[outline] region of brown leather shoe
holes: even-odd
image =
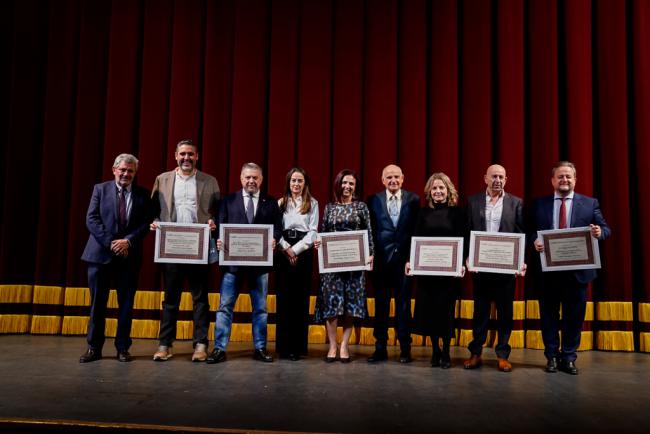
[[[511,372],[512,370],[512,366],[510,362],[506,359],[501,358],[497,358],[498,362],[498,367],[499,371],[504,372]]]
[[[194,350],[192,357],[192,362],[204,362],[206,361],[208,356],[207,352],[207,348],[206,344],[198,343],[197,343]]]
[[[470,358],[464,361],[464,369],[475,369],[481,366],[482,365],[482,361],[481,356],[477,355],[472,355]]]

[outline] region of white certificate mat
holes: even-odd
[[[462,276],[463,242],[463,237],[412,237],[411,242],[410,261],[411,273],[414,275]]]
[[[208,224],[198,224],[163,222],[156,222],[157,227],[156,234],[154,258],[154,262],[165,263],[208,264],[210,229]]]
[[[229,266],[273,266],[273,250],[272,246],[273,238],[273,225],[253,224],[221,224],[219,227],[219,238],[222,242],[222,248],[219,253],[219,264]]]
[[[525,234],[515,233],[471,231],[468,262],[469,271],[473,271],[508,274],[515,274],[521,270],[524,264],[525,244]]]
[[[319,270],[320,273],[331,273],[349,271],[369,270],[369,254],[368,233],[365,229],[358,231],[350,231],[321,233],[317,234],[321,241],[321,246],[318,250]]]
[[[542,271],[555,271],[589,269],[599,269],[601,266],[598,243],[597,239],[591,235],[591,231],[589,227],[581,227],[577,228],[538,231],[538,236],[544,244],[544,251],[540,253]]]

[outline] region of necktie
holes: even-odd
[[[558,224],[558,228],[561,229],[566,229],[567,227],[566,205],[565,202],[566,202],[566,198],[560,198],[561,202],[559,213]]]
[[[248,195],[249,198],[246,209],[246,216],[249,224],[252,224],[254,219],[254,210],[253,195]]]
[[[126,228],[127,220],[126,202],[125,193],[125,188],[122,188],[119,193],[118,198],[118,220],[119,230],[121,231]]]
[[[389,204],[389,214],[392,221],[395,227],[396,227],[398,222],[399,216],[399,211],[397,202],[397,198],[394,194],[390,199]]]

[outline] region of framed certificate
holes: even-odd
[[[195,224],[164,222],[157,222],[154,258],[154,262],[165,263],[208,264],[208,259],[209,247],[210,229],[208,224]]]
[[[525,234],[513,233],[493,232],[471,231],[470,238],[468,265],[469,271],[473,271],[508,274],[515,274],[521,270],[524,264],[525,242]]]
[[[222,248],[219,253],[219,261],[220,265],[233,266],[273,266],[273,225],[255,224],[220,224],[219,237],[222,243]]]
[[[463,249],[463,237],[412,237],[411,241],[410,262],[412,275],[462,276]]]
[[[352,231],[321,233],[317,234],[321,240],[321,247],[318,251],[319,269],[319,273],[331,273],[349,271],[370,270],[368,262],[369,255],[368,232],[365,230],[358,231]]]
[[[591,235],[590,227],[580,227],[567,229],[538,231],[538,236],[544,244],[544,251],[540,253],[542,271],[555,271],[589,269],[597,269],[601,267],[598,243],[597,239]]]

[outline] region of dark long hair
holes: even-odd
[[[292,198],[290,186],[291,178],[294,173],[299,173],[303,175],[305,181],[301,197],[302,199],[302,205],[300,209],[300,214],[307,214],[311,209],[311,202],[312,196],[310,192],[310,179],[306,171],[299,167],[295,167],[290,169],[285,178],[285,188],[283,197],[280,200],[279,206],[282,213],[286,212],[287,205]]]
[[[358,192],[360,192],[360,185],[359,178],[356,172],[350,169],[342,169],[337,175],[333,183],[333,193],[335,202],[341,203],[342,187],[342,182],[345,176],[353,176],[355,180],[355,187],[354,194],[352,199],[357,201],[358,197]]]

